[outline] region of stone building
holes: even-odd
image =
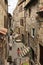
[[[7,49],[6,36],[8,26],[7,23],[8,23],[7,20],[8,6],[8,0],[0,0],[0,65],[5,65],[5,61],[7,58]]]
[[[8,42],[10,42],[10,35],[12,35],[12,31],[13,32],[11,27],[12,23],[11,24],[12,16],[9,12],[8,14]]]
[[[19,17],[20,29],[20,33],[22,42],[25,43],[25,20],[26,22],[25,17],[25,13],[24,6],[26,1],[24,0],[19,0],[18,3],[19,13]]]
[[[7,18],[8,8],[8,1],[6,0],[1,0],[3,1],[0,0],[0,28],[3,27],[7,28],[7,24],[6,26],[7,22]]]
[[[27,41],[27,42],[30,48],[30,57],[29,55],[30,59],[31,65],[43,65],[43,55],[42,57],[43,51],[42,52],[43,46],[43,30],[42,32],[43,28],[43,0],[29,0],[27,4],[26,4],[24,8],[25,8],[26,14],[26,29],[27,35],[26,33],[27,37],[26,35],[27,39],[26,37]]]
[[[24,0],[18,0],[18,3],[16,9],[15,8],[13,15],[14,13],[13,18],[13,19],[15,23],[13,24],[15,24],[14,27],[17,27],[15,28],[16,32],[20,34],[20,37],[23,43],[25,43],[25,28],[26,30],[25,25],[25,13],[24,6],[26,1]]]
[[[17,22],[15,21],[17,25],[17,26],[19,26],[20,29],[19,30],[20,33],[18,33],[22,36],[21,37],[23,44],[24,42],[28,44],[26,45],[30,47],[30,59],[31,65],[43,65],[43,55],[42,57],[43,53],[43,50],[42,52],[43,48],[43,0],[21,0],[23,1],[19,0],[18,2],[17,9],[14,11],[16,15],[16,10],[18,13],[17,12],[18,16],[19,17],[15,16],[18,18],[13,18],[19,22],[18,25]],[[19,27],[17,27],[17,28],[18,28]]]
[[[19,33],[19,25],[20,27],[19,20],[19,15],[18,17],[19,12],[18,7],[18,3],[14,11],[13,12],[13,19],[12,20],[13,24],[12,28],[13,28],[14,33]]]
[[[39,26],[38,27],[37,34],[38,32],[38,48],[37,46],[38,50],[38,57],[39,65],[43,65],[43,50],[42,52],[43,48],[43,30],[42,32],[43,28],[43,0],[41,0],[39,1],[38,10],[37,12],[38,16],[37,21]]]

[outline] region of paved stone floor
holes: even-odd
[[[14,61],[14,59],[17,59],[17,65],[19,65],[20,61],[20,59],[17,54],[17,48],[21,48],[23,45],[22,43],[16,43],[16,42],[12,44],[12,50],[9,51],[9,55],[12,56],[12,61]]]
[[[15,42],[12,44],[12,50],[9,50],[9,55],[12,56],[12,60],[13,62],[15,58],[16,60],[17,65],[20,65],[20,59],[22,59],[22,57],[18,57],[17,52],[18,47],[19,48],[22,49],[20,48],[24,46],[23,43],[19,43]],[[12,64],[11,63],[11,65],[12,65]]]

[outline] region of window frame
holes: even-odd
[[[20,25],[23,26],[23,19],[20,19]]]
[[[35,28],[32,28],[31,31],[31,35],[34,39],[35,35]]]

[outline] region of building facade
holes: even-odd
[[[25,9],[24,11],[25,0],[19,0],[18,4],[19,10],[19,16],[20,28],[20,33],[22,42],[25,43],[25,21],[26,23],[25,16]]]
[[[6,29],[7,24],[6,26],[7,22],[7,18],[8,8],[8,4],[7,0],[1,0],[3,1],[0,0],[0,28],[3,27],[5,27]]]
[[[13,27],[12,27],[14,31],[14,33],[19,33],[19,25],[20,27],[19,20],[19,15],[18,17],[19,12],[18,7],[18,3],[13,13],[13,20],[12,18],[13,23]]]
[[[16,25],[16,29],[15,27],[16,32],[20,34],[20,38],[24,44],[25,42],[25,33],[24,35],[25,31],[25,28],[26,30],[25,25],[25,9],[24,11],[25,0],[19,0],[17,5],[16,10],[15,8],[13,15],[14,13],[13,19],[14,17],[14,21]]]
[[[16,16],[15,17],[17,17],[17,18],[14,18],[15,20],[17,20],[17,21],[13,21],[16,22],[17,26],[19,26],[20,29],[19,29],[19,33],[21,37],[21,39],[23,43],[27,43],[27,46],[29,46],[30,47],[30,53],[29,54],[30,54],[29,57],[30,57],[30,62],[31,62],[31,65],[43,65],[43,56],[42,55],[43,55],[43,52],[42,49],[43,49],[43,31],[42,31],[43,30],[43,0],[22,0],[22,1],[20,0],[18,1],[17,9],[14,11],[15,13],[16,14],[17,11],[18,17]],[[19,22],[17,25],[17,21]],[[17,28],[18,28],[18,27]]]
[[[8,6],[8,0],[1,0],[3,1],[0,0],[0,65],[5,65],[5,61],[7,58],[7,49],[6,36],[8,26],[7,23],[8,23],[7,20]]]
[[[26,27],[27,35],[26,33],[27,37],[27,40],[29,41],[27,41],[30,48],[30,57],[29,55],[30,59],[31,65],[43,65],[43,59],[42,55],[43,51],[42,52],[43,44],[43,36],[42,38],[43,34],[43,30],[42,32],[43,28],[42,30],[43,26],[43,14],[42,16],[43,12],[43,1],[41,0],[37,0],[33,1],[35,0],[32,0],[28,1],[28,2],[25,6],[26,10],[25,8],[26,12]]]

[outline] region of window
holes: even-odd
[[[20,35],[20,28],[18,28],[18,32]]]
[[[35,28],[32,28],[31,33],[31,35],[34,39],[35,33]]]
[[[24,26],[23,25],[23,19],[20,19],[20,25]]]
[[[34,51],[31,47],[30,56],[31,54],[31,58],[34,62]]]
[[[29,8],[29,18],[31,14],[31,8]]]
[[[32,58],[34,61],[34,52],[32,48]]]
[[[12,50],[12,47],[9,47],[9,50]]]
[[[33,27],[33,37],[34,35],[35,29]]]
[[[41,65],[43,65],[43,46],[40,45],[40,61]]]
[[[24,7],[20,6],[19,11],[20,12],[22,12],[23,8]]]
[[[8,61],[11,65],[12,61],[12,56],[9,56],[7,60],[7,63]]]
[[[5,4],[9,3],[7,2],[9,1],[5,0]]]
[[[8,17],[4,16],[4,27],[7,28],[8,28],[8,23],[7,18]]]
[[[22,33],[22,43],[25,43],[24,39],[24,35]]]

